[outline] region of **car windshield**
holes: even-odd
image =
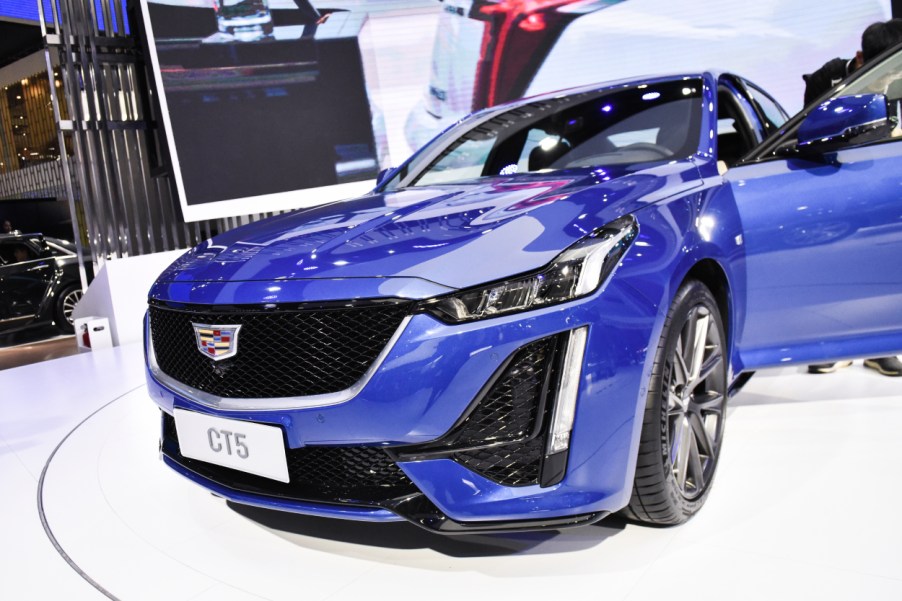
[[[408,186],[421,186],[460,182],[482,177],[612,165],[636,165],[687,158],[698,150],[702,83],[699,78],[685,79],[580,93],[535,101],[468,121],[435,141],[418,155],[416,159],[386,185],[385,190]]]

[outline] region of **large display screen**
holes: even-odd
[[[52,0],[0,0],[0,20],[8,19],[28,23],[40,24],[39,3],[43,8],[45,19],[49,22],[53,22],[53,15]],[[99,28],[104,30],[104,13],[102,0],[94,0],[95,12]],[[118,0],[121,4],[122,9],[124,13],[127,0]],[[109,4],[114,5],[117,0],[109,0]],[[112,13],[113,20],[117,16],[114,9]],[[57,11],[62,10],[57,3]]]
[[[792,114],[802,107],[803,77],[832,58],[854,56],[866,25],[891,18],[890,0],[788,0],[761,2],[722,0],[716,3],[676,0],[141,0],[174,173],[186,220],[195,220],[310,206],[356,195],[370,189],[379,170],[402,162],[415,149],[471,111],[525,96],[574,86],[652,74],[691,73],[711,68],[739,73],[771,93]]]
[[[25,21],[39,22],[38,4],[36,0],[3,0],[0,4],[0,19],[15,19]],[[48,3],[44,0],[45,10],[49,10]]]

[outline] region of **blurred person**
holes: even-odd
[[[25,246],[21,245],[15,245],[13,252],[14,261],[17,263],[26,261],[31,258],[30,254],[28,250]]]
[[[887,49],[902,42],[902,18],[894,18],[888,21],[873,23],[865,29],[862,35],[861,48],[853,58],[845,59],[837,57],[829,61],[813,73],[802,76],[806,84],[804,96],[804,102],[806,106]]]
[[[7,219],[3,221],[3,233],[7,234],[12,233],[15,231],[12,225],[10,220]]]

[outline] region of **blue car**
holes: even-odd
[[[902,52],[889,55],[790,121],[772,97],[740,76],[707,72],[611,83],[525,99],[471,115],[433,140],[361,198],[297,211],[228,231],[187,252],[162,274],[150,292],[146,339],[149,393],[162,410],[162,451],[165,464],[212,492],[235,502],[312,515],[382,522],[406,520],[432,531],[450,533],[567,527],[594,522],[615,511],[650,524],[680,524],[700,509],[709,494],[723,440],[726,402],[758,368],[896,354],[902,350],[902,149],[898,125]]]

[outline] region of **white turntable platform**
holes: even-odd
[[[0,372],[0,599],[240,600],[341,600],[419,598],[434,600],[487,599],[669,599],[902,599],[902,379],[886,378],[857,365],[832,375],[813,376],[796,367],[757,374],[732,404],[718,477],[705,509],[689,523],[677,528],[644,528],[613,518],[594,526],[560,532],[440,537],[404,523],[378,525],[313,518],[231,506],[170,471],[158,458],[158,411],[145,394],[140,348],[131,345]]]

